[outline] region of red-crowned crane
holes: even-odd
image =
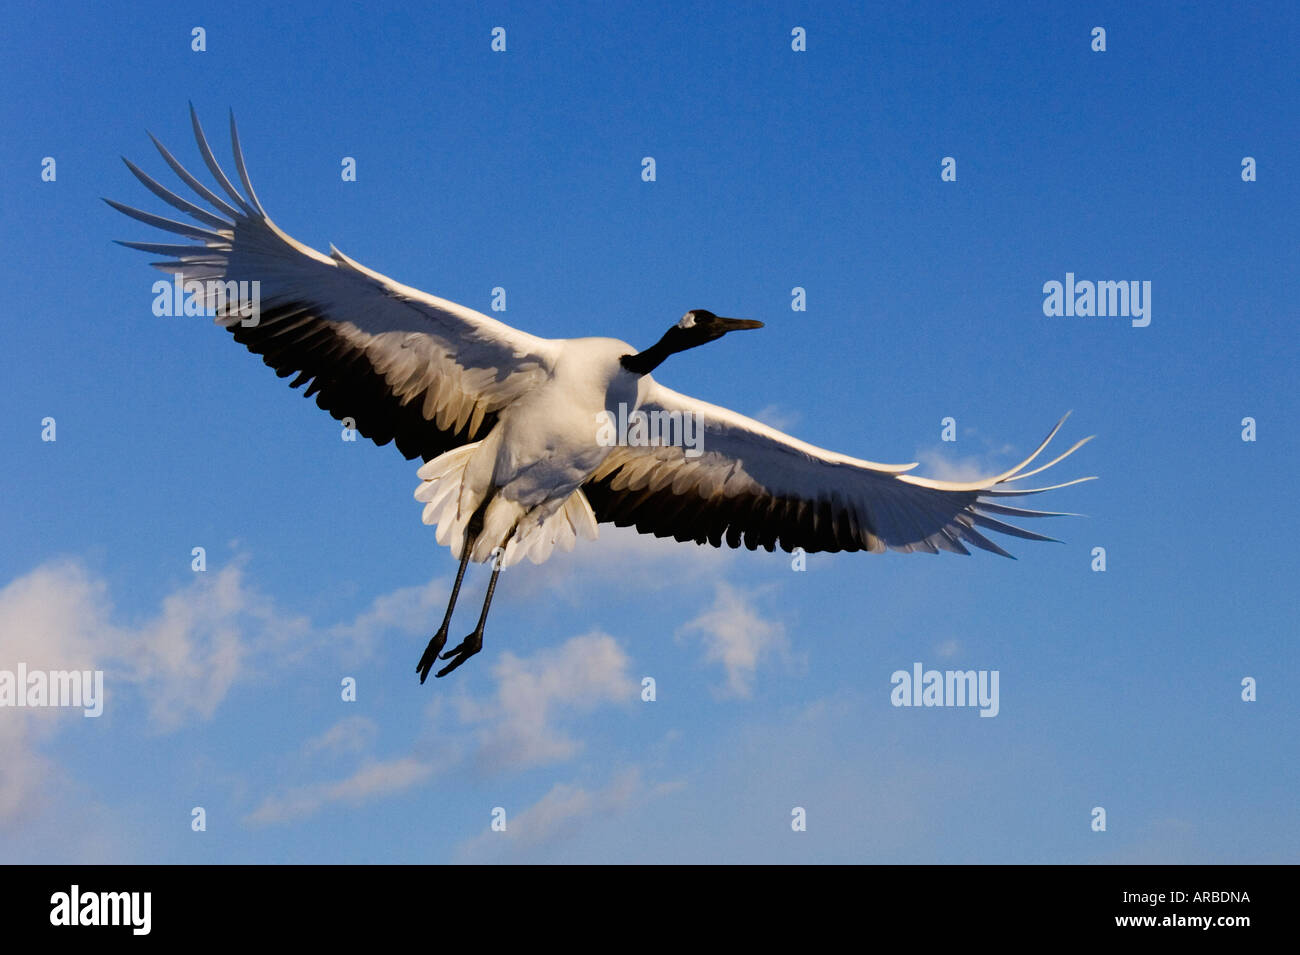
[[[212,211],[172,192],[125,159],[129,169],[152,193],[199,223],[180,222],[105,200],[131,218],[190,239],[186,244],[123,242],[128,247],[168,257],[154,266],[204,287],[204,302],[233,337],[318,403],[380,446],[392,441],[408,459],[422,458],[415,498],[424,503],[423,519],[460,562],[446,613],[416,668],[422,683],[440,656],[443,677],[481,649],[484,625],[500,570],[525,556],[540,564],[556,546],[570,550],[578,537],[595,538],[599,521],[701,544],[828,551],[968,552],[966,544],[1009,557],[983,530],[1034,540],[1052,540],[999,519],[1058,515],[1006,505],[1003,500],[1079,483],[1086,477],[1041,489],[1012,485],[1058,463],[1089,439],[1083,439],[1045,465],[1026,471],[1060,429],[1063,417],[1035,452],[1014,468],[982,480],[952,483],[905,474],[916,465],[878,464],[812,446],[752,419],[667,389],[649,375],[670,355],[761,324],[694,308],[645,351],[613,338],[548,339],[536,337],[460,305],[395,282],[332,249],[328,257],[285,234],[266,215],[249,180],[232,114],[230,131],[240,191],[220,168],[191,105],[191,121],[200,152],[224,199],[191,174],[154,138],[165,163]],[[442,652],[466,565],[470,560],[494,564],[479,622],[458,647]],[[226,300],[226,291],[246,282],[259,282],[260,313]]]

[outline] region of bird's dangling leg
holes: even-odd
[[[475,630],[453,649],[442,654],[441,659],[453,661],[437,672],[436,677],[443,677],[454,670],[470,657],[481,651],[485,623],[501,569],[505,546],[493,553],[493,569],[487,590],[481,614]],[[508,541],[513,535],[513,529],[506,539]]]
[[[431,668],[438,658],[447,640],[447,634],[457,598],[472,550],[483,525],[483,517],[486,506],[486,501],[473,515],[466,529],[464,543],[457,573],[443,622],[428,644],[417,666],[421,684],[424,683]]]

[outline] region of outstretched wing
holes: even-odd
[[[881,465],[817,448],[739,414],[669,390],[648,377],[642,380],[639,411],[668,421],[689,416],[698,426],[699,456],[688,456],[686,446],[617,447],[583,487],[598,520],[660,536],[733,547],[818,551],[884,550],[969,553],[965,543],[1008,557],[1012,556],[981,533],[982,529],[1034,540],[1053,540],[999,520],[998,516],[1023,517],[1060,516],[1060,512],[1035,511],[999,503],[1005,498],[1038,493],[1091,479],[1081,478],[1048,488],[1018,489],[1010,485],[1053,466],[1090,439],[1086,437],[1044,466],[1025,471],[1061,428],[1063,417],[1035,452],[1015,468],[981,481],[960,483],[931,480],[904,474],[916,465]]]
[[[351,260],[332,246],[329,257],[287,236],[267,217],[249,181],[232,113],[231,135],[235,167],[243,189],[242,195],[218,164],[191,105],[192,126],[203,160],[229,203],[190,173],[153,137],[154,144],[173,171],[213,212],[171,191],[124,158],[129,169],[152,193],[196,221],[198,225],[154,215],[107,199],[110,206],[140,222],[183,236],[189,243],[121,242],[125,246],[168,257],[153,266],[204,284],[206,304],[215,311],[217,321],[282,377],[294,375],[293,388],[310,383],[305,393],[339,420],[352,419],[357,430],[381,446],[392,440],[406,457],[429,459],[488,433],[502,408],[549,375],[556,352],[555,342],[526,334],[468,308],[400,284]]]

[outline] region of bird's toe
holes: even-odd
[[[440,659],[452,661],[436,673],[436,677],[443,677],[457,668],[470,657],[478,653],[482,647],[482,633],[476,632],[468,636],[456,647],[442,654]]]
[[[439,630],[429,642],[417,666],[421,684],[424,683],[434,663],[438,660],[447,638],[447,632],[445,627]]]

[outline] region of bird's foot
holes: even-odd
[[[482,630],[477,630],[468,636],[456,647],[440,656],[442,660],[452,659],[451,663],[437,672],[436,677],[443,677],[457,668],[470,657],[478,653],[482,647]]]
[[[447,627],[445,623],[437,632],[429,642],[416,668],[420,676],[420,684],[424,683],[432,666],[437,660],[447,640]]]

